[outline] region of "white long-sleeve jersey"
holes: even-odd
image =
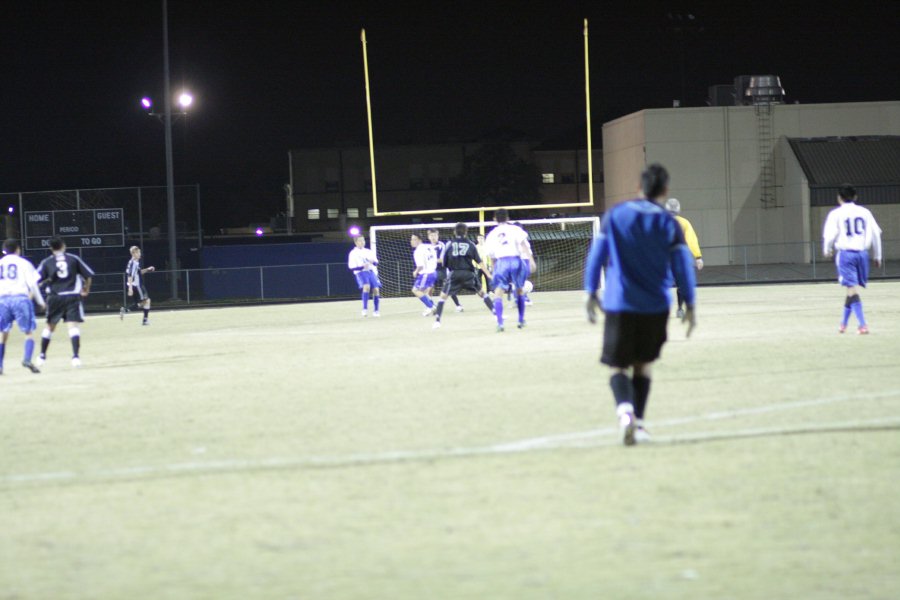
[[[827,256],[835,250],[848,250],[855,251],[872,250],[872,258],[879,261],[882,259],[881,229],[868,209],[851,202],[847,202],[829,212],[823,228],[823,251]]]
[[[38,286],[39,276],[35,268],[30,261],[16,254],[8,254],[0,258],[0,296],[15,296],[22,295],[37,299],[39,304],[42,304],[42,298]]]
[[[494,228],[487,236],[485,240],[486,253],[490,256],[495,259],[510,257],[521,257],[526,259],[531,258],[531,251],[527,233],[520,227],[506,223],[501,223]]]
[[[355,273],[356,272],[365,270],[372,271],[377,275],[377,257],[374,251],[368,248],[355,248],[350,251],[348,258],[348,268]]]
[[[433,245],[425,243],[420,243],[415,249],[413,255],[414,261],[418,271],[423,274],[430,274],[436,272],[437,268],[437,256]]]

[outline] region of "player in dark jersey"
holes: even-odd
[[[51,238],[50,243],[52,254],[41,262],[38,268],[41,288],[48,290],[47,307],[47,324],[42,333],[41,350],[36,362],[40,366],[46,359],[46,352],[57,324],[61,320],[66,321],[73,352],[72,367],[81,367],[79,355],[80,345],[80,330],[78,324],[84,321],[84,311],[81,298],[88,296],[94,271],[76,255],[65,252],[66,246],[60,238]]]
[[[443,256],[444,248],[446,244],[439,239],[440,235],[437,229],[428,229],[427,233],[429,241],[435,249],[435,254],[438,259],[438,266],[436,272],[436,279],[434,289],[443,289],[447,276],[447,267],[441,261],[441,257]],[[462,312],[463,308],[460,303],[456,295],[452,295],[451,297],[456,306],[457,312]]]
[[[466,223],[457,223],[454,228],[455,237],[449,242],[444,245],[442,263],[447,267],[448,273],[446,280],[436,307],[434,329],[441,327],[441,318],[446,298],[454,296],[464,289],[475,292],[483,301],[489,311],[493,313],[493,302],[482,288],[477,273],[484,268],[482,259],[476,248],[476,244],[467,237],[468,229]]]
[[[126,269],[126,286],[128,299],[134,303],[133,306],[137,307],[143,310],[143,318],[142,325],[149,325],[149,314],[151,301],[143,282],[142,275],[148,272],[153,272],[156,267],[150,266],[142,269],[141,260],[141,249],[137,246],[132,246],[130,249],[131,258],[127,264]],[[120,320],[123,319],[125,314],[129,310],[125,307],[120,308]]]

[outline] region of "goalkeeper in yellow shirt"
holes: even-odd
[[[686,243],[690,251],[694,258],[697,270],[702,270],[704,264],[698,238],[690,222],[685,218],[680,215],[681,206],[679,200],[675,198],[670,198],[666,201],[665,208],[674,217],[682,229]],[[680,291],[677,291],[677,302],[678,306],[676,315],[680,319],[684,314],[683,306],[684,300]]]

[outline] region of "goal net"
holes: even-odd
[[[524,227],[529,236],[537,268],[530,278],[536,292],[551,291],[578,290],[582,288],[584,264],[592,239],[599,231],[600,218],[586,217],[522,220],[512,221]],[[382,295],[387,297],[408,296],[413,282],[412,274],[415,268],[409,238],[414,232],[427,241],[427,229],[438,229],[441,241],[447,241],[453,237],[454,222],[438,223],[374,226],[370,228],[371,248],[375,251],[379,261],[378,270],[382,286]],[[479,233],[480,222],[468,222],[470,238],[474,241]],[[484,223],[486,234],[496,223],[491,221]]]

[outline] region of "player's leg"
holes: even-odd
[[[452,279],[448,278],[445,282],[434,308],[435,320],[434,327],[435,329],[440,327],[441,320],[446,301],[452,291]]]
[[[489,294],[485,291],[486,289],[481,281],[482,275],[478,274],[480,275],[476,275],[476,287],[475,292],[482,300],[488,310],[492,313],[494,312],[494,303]]]
[[[632,384],[634,404],[634,413],[636,421],[635,441],[640,442],[644,442],[649,441],[649,434],[644,425],[644,417],[651,384],[651,363],[636,363],[633,368]]]
[[[35,362],[37,365],[41,365],[46,359],[47,352],[51,341],[52,335],[58,323],[63,318],[63,312],[62,299],[60,296],[52,295],[47,298],[47,318],[45,327],[42,331],[41,338],[41,346],[39,355]]]
[[[149,325],[149,315],[151,304],[151,300],[147,294],[142,289],[142,295],[144,296],[143,305],[142,303],[143,316],[142,325]]]
[[[18,326],[25,336],[22,365],[34,373],[40,372],[32,362],[32,358],[35,346],[33,334],[37,327],[34,309],[34,305],[30,299],[24,299],[17,303],[14,309],[16,321]]]
[[[373,316],[378,317],[380,316],[380,291],[381,287],[379,281],[378,286],[372,288],[373,296],[373,301],[374,309]]]
[[[69,335],[72,349],[72,358],[71,363],[73,367],[77,368],[81,366],[80,355],[80,325],[84,320],[83,306],[80,297],[75,296],[69,300],[68,305],[64,319],[67,325]]]
[[[869,264],[867,252],[860,252],[855,254],[856,279],[857,285],[864,288],[867,284],[869,269]],[[851,304],[851,309],[859,324],[858,330],[858,334],[868,334],[869,332],[863,310],[863,305],[857,290],[854,300]]]
[[[609,384],[616,406],[616,415],[624,445],[633,445],[636,427],[634,387],[628,372],[635,362],[636,342],[636,315],[629,313],[613,313],[607,312],[605,316],[602,352],[600,361],[611,368]]]
[[[677,306],[676,318],[681,318],[684,316],[684,312],[683,308],[684,304],[684,299],[681,291],[676,288]]]
[[[367,316],[368,305],[369,297],[369,293],[371,288],[369,283],[363,283],[361,287],[362,295],[361,293],[362,307],[362,315],[363,317]]]
[[[0,334],[0,375],[2,375],[3,369],[3,361],[5,353],[5,346],[9,335],[9,331],[2,331]]]

